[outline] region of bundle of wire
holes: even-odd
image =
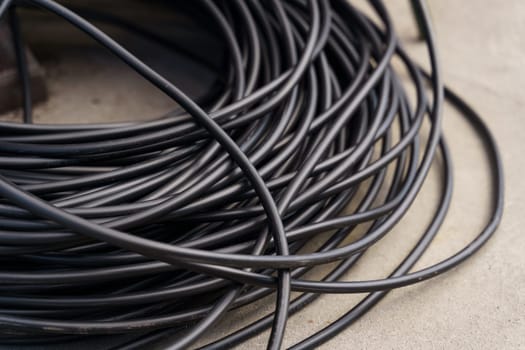
[[[124,123],[55,125],[0,122],[0,261],[0,344],[55,344],[94,338],[111,340],[115,349],[156,348],[182,349],[190,347],[218,322],[265,296],[275,295],[275,311],[202,347],[206,349],[229,349],[270,328],[268,349],[282,348],[288,318],[324,293],[368,293],[357,305],[333,322],[294,345],[292,349],[312,349],[336,335],[361,317],[392,289],[423,281],[452,269],[476,252],[493,234],[502,216],[503,194],[502,166],[495,141],[477,114],[456,95],[443,86],[434,40],[424,5],[417,1],[416,9],[423,26],[431,71],[428,75],[407,56],[395,34],[389,15],[380,1],[370,1],[374,20],[345,0],[326,0],[181,2],[197,10],[194,18],[224,41],[228,59],[222,73],[222,88],[209,92],[207,102],[196,103],[171,83],[79,14],[50,0],[27,0],[23,6],[33,6],[52,13],[82,30],[179,104],[183,111],[150,121]],[[410,271],[440,230],[452,197],[452,160],[441,132],[442,106],[447,98],[473,126],[479,136],[491,165],[491,213],[475,240],[451,257],[419,271]],[[411,251],[388,277],[364,281],[340,281],[369,248],[390,232],[409,210],[437,156],[441,158],[441,194],[432,219]],[[10,13],[24,90],[26,122],[31,120],[31,106],[27,70],[13,2],[2,1],[0,14]],[[328,273],[315,280],[304,275],[317,266],[335,262]],[[409,81],[402,81],[399,69],[391,64],[395,57],[404,65]],[[410,99],[407,84],[416,92]],[[303,292],[292,300],[291,291]],[[203,50],[208,59],[215,53]]]

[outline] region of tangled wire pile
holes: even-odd
[[[371,19],[345,0],[223,1],[181,2],[210,33],[224,42],[229,60],[220,72],[222,86],[209,92],[206,100],[196,103],[175,86],[89,22],[87,18],[51,0],[27,0],[23,4],[51,12],[86,33],[180,105],[183,110],[152,121],[80,125],[53,125],[31,124],[31,97],[21,38],[14,8],[19,4],[4,0],[0,6],[0,16],[10,12],[25,100],[25,124],[0,122],[0,343],[6,345],[65,343],[97,337],[118,349],[160,348],[181,349],[190,347],[218,322],[244,306],[275,292],[275,312],[202,347],[206,349],[228,349],[270,328],[268,349],[281,349],[288,318],[324,293],[369,293],[363,300],[337,320],[292,347],[296,349],[310,349],[330,339],[371,309],[389,290],[426,280],[453,268],[477,251],[493,234],[502,216],[503,192],[502,167],[495,142],[478,115],[456,95],[444,88],[427,13],[421,2],[416,7],[423,24],[432,72],[428,75],[409,58],[398,41],[387,12],[380,0],[369,1],[378,19]],[[446,97],[474,127],[484,144],[492,173],[492,210],[484,229],[468,246],[447,259],[420,271],[410,271],[438,233],[452,198],[452,160],[441,132],[442,104]],[[410,208],[438,154],[442,158],[440,199],[432,220],[413,249],[388,277],[369,281],[339,281],[373,245],[390,232]],[[314,267],[336,261],[329,273],[316,280],[304,278]],[[401,81],[400,70],[391,64],[394,57],[404,64],[410,82]],[[304,292],[291,301],[290,291]],[[410,99],[407,84],[416,91]],[[431,128],[421,128],[425,119]],[[208,58],[215,55],[202,49]]]

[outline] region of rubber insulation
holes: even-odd
[[[24,94],[24,123],[0,121],[0,341],[1,345],[54,345],[96,338],[118,349],[189,348],[221,320],[264,297],[274,295],[275,311],[206,345],[202,349],[229,349],[269,329],[268,349],[281,349],[288,319],[324,293],[363,293],[363,299],[340,317],[290,348],[312,349],[340,333],[376,305],[390,290],[424,281],[452,269],[481,248],[495,232],[503,211],[503,169],[496,143],[480,117],[458,96],[444,86],[431,25],[424,1],[416,1],[416,12],[421,19],[431,70],[428,74],[405,52],[382,1],[370,0],[370,16],[343,0],[179,1],[166,8],[188,14],[214,39],[224,44],[226,61],[217,71],[217,83],[198,102],[95,26],[103,22],[155,40],[139,23],[129,23],[106,14],[103,10],[73,10],[50,0],[27,0],[19,3],[5,0],[0,5],[0,17],[10,19]],[[20,6],[48,12],[84,32],[175,101],[181,108],[158,118],[140,122],[88,124],[32,124],[32,106],[23,40],[15,9]],[[490,163],[491,188],[479,188],[491,194],[490,216],[481,219],[485,228],[466,246],[449,258],[417,271],[412,269],[439,232],[453,196],[453,163],[441,127],[444,102],[450,102],[475,129]],[[342,280],[374,244],[390,233],[410,209],[433,165],[439,170],[440,193],[434,214],[417,242],[389,276],[364,281]],[[204,48],[195,61],[217,67],[220,55]],[[185,51],[177,44],[165,41],[161,44],[176,51]],[[323,265],[324,274],[310,272]],[[302,292],[292,299],[291,291]]]

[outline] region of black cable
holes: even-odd
[[[421,0],[416,7],[423,24],[432,73],[428,76],[407,55],[396,36],[388,14],[380,0],[369,1],[380,23],[369,18],[345,0],[235,1],[170,2],[162,4],[166,11],[182,11],[214,39],[223,41],[228,64],[212,61],[222,55],[203,46],[199,56],[140,24],[107,13],[104,8],[73,11],[50,0],[28,0],[21,3],[1,2],[0,17],[15,6],[33,6],[54,14],[86,33],[174,100],[183,108],[153,121],[80,125],[47,125],[0,122],[0,260],[4,263],[0,273],[0,345],[54,344],[95,338],[118,349],[159,348],[187,349],[220,320],[236,310],[276,291],[276,311],[203,347],[207,349],[228,349],[271,327],[268,349],[281,349],[288,318],[324,293],[370,293],[339,319],[292,347],[309,350],[338,334],[374,306],[389,290],[429,279],[455,267],[478,250],[492,236],[502,216],[504,187],[501,161],[495,141],[479,116],[458,96],[444,88],[430,22]],[[441,132],[443,99],[453,104],[478,132],[492,166],[492,213],[480,234],[462,250],[447,259],[418,271],[411,271],[441,227],[452,199],[453,171],[451,155]],[[441,193],[437,209],[419,241],[388,277],[369,281],[339,281],[372,246],[390,232],[410,208],[437,157],[442,158]],[[121,27],[176,52],[189,53],[192,59],[216,70],[219,84],[198,104],[87,20]],[[31,108],[26,61],[20,53],[17,62],[25,93],[25,121],[30,122]],[[392,61],[395,57],[404,65],[416,97],[411,99]],[[336,262],[329,273],[315,281],[303,276],[318,265]],[[15,47],[23,47],[15,21]],[[291,291],[305,292],[291,301]],[[429,132],[422,128],[425,117],[430,125]],[[430,82],[430,99],[425,81]]]
[[[13,40],[18,72],[21,83],[23,102],[23,119],[25,123],[32,123],[32,97],[30,75],[29,68],[21,34],[20,32],[18,16],[16,12],[16,7],[12,6],[9,12],[9,23]]]

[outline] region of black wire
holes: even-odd
[[[21,83],[23,102],[23,117],[24,123],[32,123],[32,99],[31,84],[29,68],[21,34],[20,32],[18,16],[16,11],[16,7],[12,6],[9,12],[9,23],[14,45],[14,50],[17,63],[17,68]]]
[[[492,235],[501,219],[503,206],[503,170],[496,143],[480,117],[459,97],[443,86],[430,20],[421,0],[416,8],[423,22],[432,74],[427,75],[408,57],[395,34],[388,14],[380,0],[369,1],[379,23],[369,18],[345,0],[176,2],[163,4],[166,10],[181,11],[216,40],[223,40],[228,65],[212,61],[222,55],[202,46],[200,56],[158,33],[100,9],[69,9],[51,0],[28,0],[21,4],[5,1],[0,4],[0,16],[10,11],[24,95],[25,121],[30,123],[31,101],[27,70],[14,6],[35,6],[62,18],[94,39],[179,104],[183,109],[146,122],[79,125],[0,124],[0,260],[4,263],[0,275],[0,345],[54,344],[95,338],[118,349],[159,348],[181,349],[189,347],[229,313],[276,292],[276,311],[203,347],[207,349],[228,349],[271,327],[268,349],[281,349],[288,319],[323,293],[370,293],[337,321],[296,344],[293,349],[311,349],[332,338],[372,308],[389,290],[429,279],[453,268],[476,252]],[[463,249],[445,260],[418,271],[411,271],[441,227],[453,195],[453,162],[441,131],[442,105],[446,97],[477,130],[492,166],[492,213],[480,234]],[[369,281],[339,281],[372,246],[390,232],[410,208],[437,157],[441,157],[441,196],[434,216],[411,251],[388,277]],[[199,105],[86,19],[120,27],[190,57],[216,72],[219,83]],[[318,280],[304,279],[305,274],[321,264],[336,262],[327,274]],[[416,97],[410,98],[399,72],[391,63],[396,57],[405,68]],[[292,301],[290,291],[304,292]],[[430,124],[429,132],[422,128],[425,117]],[[426,79],[430,83],[431,97],[427,96]]]

